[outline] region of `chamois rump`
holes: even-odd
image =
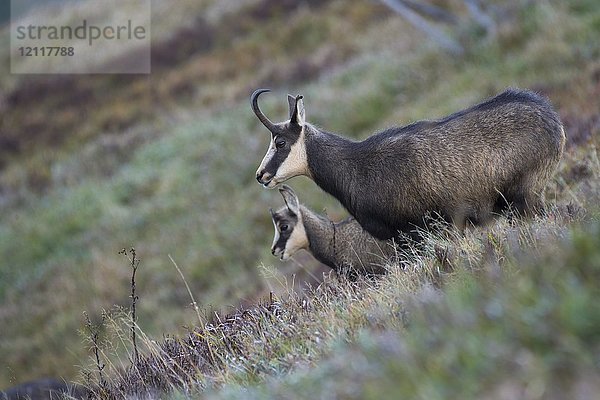
[[[377,275],[386,273],[385,265],[396,255],[396,248],[393,240],[378,240],[365,231],[355,219],[351,217],[341,222],[335,223],[300,204],[297,196],[289,186],[283,185],[279,190],[286,205],[276,211],[270,210],[271,215],[275,230],[273,243],[271,249],[272,254],[284,261],[288,259],[301,249],[308,250],[317,260],[333,269],[336,273],[353,277],[359,275]]]
[[[481,103],[438,120],[424,120],[402,127],[394,127],[375,134],[362,141],[354,141],[326,131],[306,122],[302,96],[288,96],[289,120],[273,124],[258,107],[258,97],[268,89],[258,89],[251,95],[251,103],[254,113],[271,133],[270,145],[256,173],[256,180],[265,187],[272,188],[295,176],[306,175],[322,189],[337,198],[362,227],[381,241],[394,237],[400,232],[412,233],[418,227],[424,227],[427,214],[437,215],[463,229],[467,223],[483,224],[494,214],[500,213],[510,205],[520,214],[527,216],[544,209],[543,189],[561,158],[565,142],[564,130],[559,117],[546,98],[527,90],[509,89]]]

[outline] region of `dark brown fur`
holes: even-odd
[[[565,146],[565,135],[560,119],[546,99],[530,91],[510,89],[493,98],[440,120],[422,121],[403,127],[389,129],[375,134],[360,142],[355,142],[317,128],[307,123],[303,126],[309,175],[322,189],[336,197],[368,232],[379,239],[389,239],[401,232],[412,232],[425,224],[424,218],[427,214],[438,215],[462,228],[468,223],[482,224],[511,205],[519,214],[528,215],[543,209],[544,203],[543,193],[545,185],[557,166]],[[280,131],[277,135],[296,135],[291,123],[275,124]],[[256,175],[259,181],[275,171],[265,171],[264,175]]]

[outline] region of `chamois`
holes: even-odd
[[[284,184],[279,190],[285,202],[285,206],[276,211],[270,210],[272,219],[275,229],[274,239],[271,249],[272,254],[285,261],[302,249],[309,250],[315,258],[338,273],[345,274],[350,276],[361,275],[373,275],[384,274],[386,270],[385,265],[396,254],[394,240],[378,240],[365,231],[355,219],[351,217],[341,222],[335,223],[326,218],[315,213],[299,203],[298,198],[292,189]]]
[[[472,107],[437,120],[423,120],[406,126],[387,129],[358,142],[328,132],[306,122],[302,96],[288,96],[289,120],[273,124],[258,107],[258,97],[268,89],[258,89],[251,95],[251,103],[254,113],[271,133],[270,145],[256,173],[256,180],[265,187],[272,188],[297,175],[307,175],[321,188],[338,199],[363,228],[378,239],[384,240],[425,225],[424,218],[427,214],[437,215],[463,229],[467,223],[484,224],[492,215],[512,206],[519,214],[530,215],[543,209],[543,190],[561,157],[565,142],[565,133],[559,118],[547,99],[530,91],[511,89]]]

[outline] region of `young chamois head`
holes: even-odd
[[[294,176],[309,174],[306,150],[304,139],[305,127],[305,112],[301,95],[295,96],[288,95],[289,113],[289,119],[280,123],[273,123],[263,114],[258,105],[258,97],[269,89],[258,89],[251,96],[252,109],[258,118],[271,133],[271,140],[267,151],[256,173],[256,180],[266,188],[272,188]]]
[[[272,254],[284,261],[288,259],[301,249],[308,249],[309,245],[309,241],[303,223],[298,198],[292,189],[288,185],[283,185],[279,190],[285,202],[285,206],[274,212],[271,208],[270,211],[275,230],[273,243],[271,249]]]

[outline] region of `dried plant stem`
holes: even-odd
[[[104,378],[103,372],[105,365],[100,359],[99,336],[99,327],[104,323],[105,317],[104,312],[102,315],[102,320],[99,326],[94,326],[88,314],[84,310],[83,314],[85,319],[85,323],[88,330],[96,364],[98,371],[100,387],[104,389],[106,382]]]
[[[139,360],[139,355],[137,343],[136,327],[137,323],[136,308],[137,300],[139,299],[136,293],[136,283],[135,278],[136,274],[140,261],[137,257],[136,250],[132,247],[128,252],[124,248],[118,253],[124,255],[128,258],[132,270],[131,281],[131,309],[130,307],[131,315],[131,327],[130,325],[131,338],[134,354],[132,363],[136,366]]]

